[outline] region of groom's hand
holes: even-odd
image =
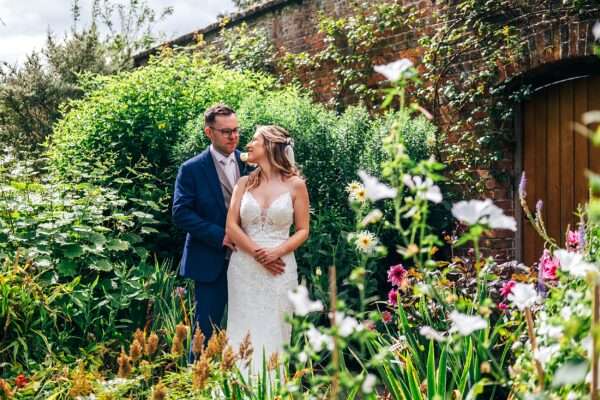
[[[232,251],[236,251],[236,247],[234,242],[226,235],[225,234],[223,241],[223,246],[228,248]]]

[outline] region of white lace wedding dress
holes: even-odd
[[[270,273],[249,254],[239,249],[232,254],[228,270],[228,304],[227,333],[235,351],[249,331],[254,352],[250,372],[242,368],[244,372],[254,374],[261,372],[263,357],[263,350],[267,364],[273,352],[281,355],[285,344],[289,344],[291,336],[291,327],[285,320],[285,315],[292,314],[293,309],[288,297],[288,291],[295,289],[298,285],[297,266],[294,254],[290,253],[282,257],[285,264],[284,273],[275,276]],[[247,191],[242,198],[240,208],[241,225],[246,234],[257,244],[266,248],[273,248],[288,239],[294,215],[291,192],[286,192],[277,197],[266,209],[262,209],[251,193]]]

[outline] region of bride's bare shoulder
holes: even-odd
[[[289,178],[289,183],[288,183],[290,186],[292,191],[296,194],[303,192],[306,192],[307,188],[306,187],[306,182],[304,178],[297,176],[293,176]]]

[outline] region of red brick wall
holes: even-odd
[[[526,34],[527,50],[521,65],[503,69],[503,76],[530,75],[542,66],[547,66],[556,61],[591,55],[593,50],[592,26],[600,16],[600,5],[574,16],[566,10],[562,10],[563,2],[558,0],[543,1],[534,15],[517,17],[516,21]],[[319,14],[341,17],[352,12],[352,0],[273,0],[260,6],[232,17],[229,27],[245,22],[251,27],[263,27],[268,32],[276,48],[292,53],[307,52],[313,54],[324,47],[323,38],[318,31]],[[416,43],[422,34],[431,34],[436,28],[432,15],[436,3],[429,0],[404,0],[404,5],[419,8],[422,31],[411,31],[407,29],[386,38],[381,47],[375,51],[374,57],[377,63],[383,63],[406,57],[410,58],[418,64],[422,51]],[[504,152],[506,156],[495,168],[495,174],[488,171],[476,171],[486,188],[486,196],[491,198],[508,213],[518,216],[513,191],[516,181],[514,148],[507,148]],[[491,249],[503,259],[513,259],[517,254],[516,236],[510,232],[496,232],[494,237],[484,240],[483,247]],[[315,81],[315,98],[326,103],[331,97],[333,78],[330,66],[299,77],[305,83]],[[456,64],[456,73],[465,70],[475,73],[479,68],[480,54],[468,54]],[[198,31],[203,34],[206,41],[218,41],[220,28],[217,23]],[[451,109],[446,109],[438,123],[442,128],[454,123],[457,117]],[[193,32],[171,42],[180,45],[190,43],[193,39]],[[148,56],[148,51],[136,57],[136,65],[142,65]],[[375,73],[368,83],[376,86],[382,78]],[[494,176],[509,175],[507,182],[498,182]]]

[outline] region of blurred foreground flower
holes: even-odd
[[[516,283],[512,289],[512,292],[508,296],[508,300],[514,303],[517,308],[522,311],[527,308],[529,308],[537,302],[538,298],[538,294],[535,289],[533,284]]]
[[[305,286],[299,285],[296,290],[288,292],[288,297],[294,307],[294,314],[300,316],[304,316],[311,312],[319,311],[323,311],[323,306],[322,302],[318,300],[314,301],[310,301],[308,290]]]
[[[395,198],[397,194],[397,190],[386,185],[387,184],[382,183],[376,178],[372,176],[361,170],[358,174],[362,181],[366,190],[366,194],[368,199],[374,202],[382,199],[389,198]]]
[[[374,70],[379,73],[385,76],[389,80],[395,82],[402,78],[414,76],[414,72],[412,71],[413,63],[411,60],[405,58],[387,64],[374,66]]]
[[[467,336],[475,331],[487,328],[487,323],[484,319],[477,315],[471,315],[463,314],[455,310],[450,313],[449,318],[452,322],[451,332],[458,332],[462,336]]]
[[[498,207],[489,199],[479,200],[461,201],[453,205],[452,210],[452,214],[460,221],[468,225],[481,224],[486,225],[492,229],[506,229],[516,231],[516,222],[513,217],[504,215],[503,210]]]
[[[585,278],[588,273],[597,271],[596,265],[585,261],[583,255],[579,253],[570,252],[564,249],[560,249],[554,252],[560,263],[561,270],[566,271],[574,277],[579,278]]]

